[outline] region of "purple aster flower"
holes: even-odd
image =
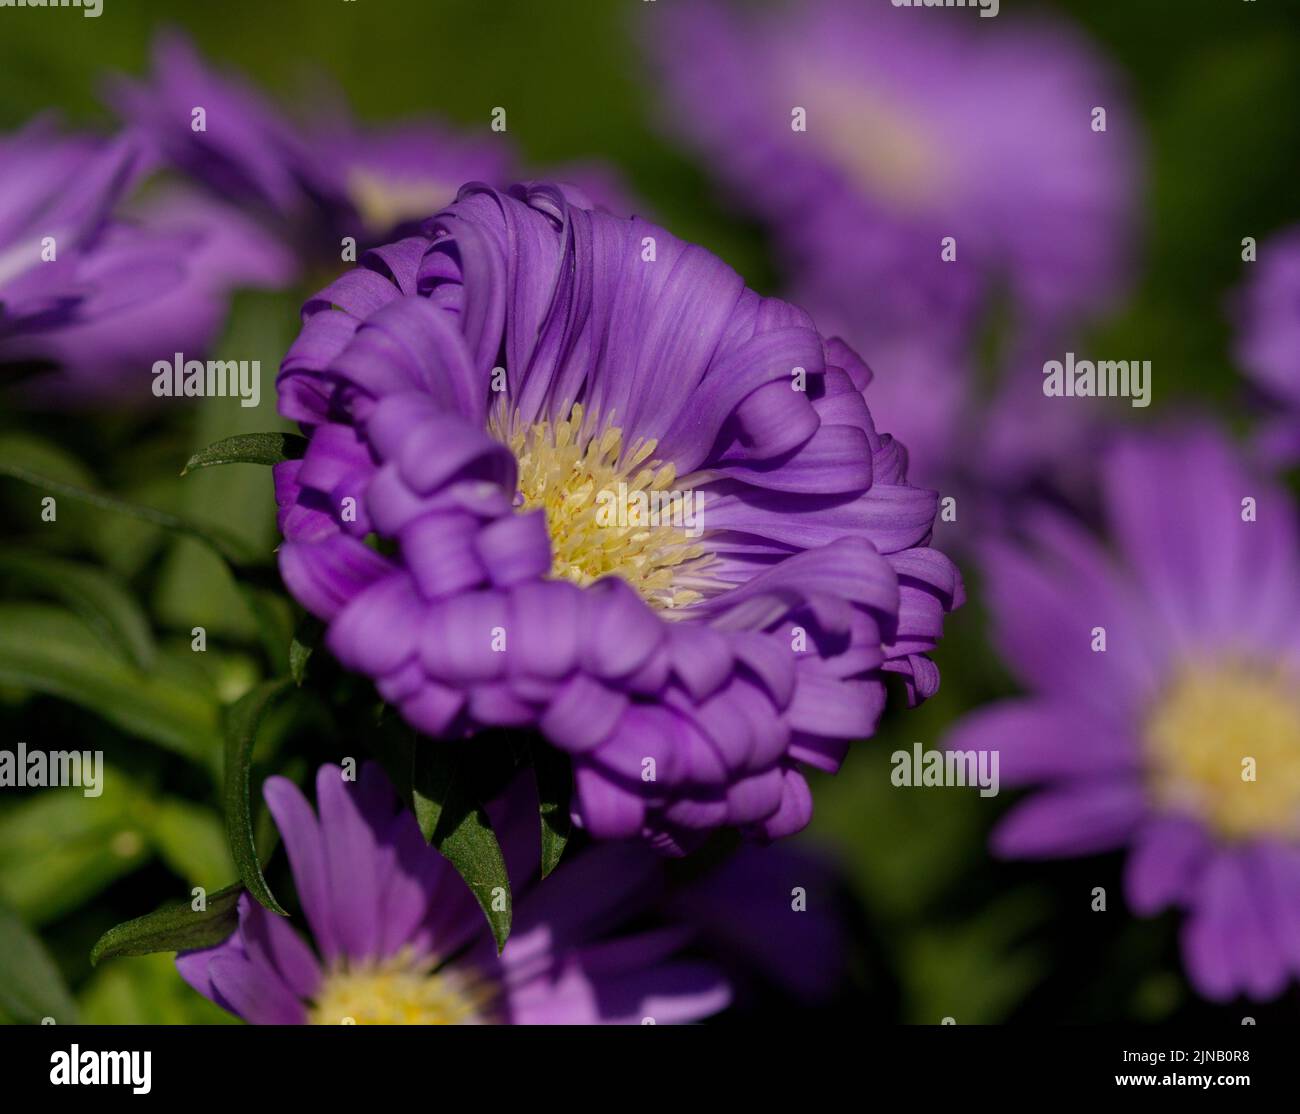
[[[307,258],[338,263],[341,238],[352,237],[363,248],[384,244],[416,230],[420,222],[451,204],[463,182],[477,180],[504,186],[516,178],[517,153],[506,136],[488,132],[472,137],[428,117],[379,126],[356,121],[339,90],[327,88],[314,94],[315,110],[306,122],[294,121],[247,82],[209,67],[186,36],[173,31],[158,36],[153,50],[153,75],[147,83],[120,78],[110,87],[110,98],[124,118],[150,136],[162,160],[263,217],[268,233],[285,238]],[[596,163],[573,168],[595,200],[619,208],[628,202],[612,173]],[[202,110],[202,129],[196,130],[196,110]]]
[[[179,973],[200,993],[249,1022],[263,1024],[397,1023],[402,1024],[593,1024],[690,1022],[716,1013],[730,1002],[730,986],[714,965],[681,954],[691,937],[690,927],[660,919],[636,931],[622,927],[652,912],[662,878],[658,857],[633,845],[603,845],[574,855],[541,886],[515,886],[512,935],[500,955],[471,890],[445,859],[425,844],[416,823],[377,766],[367,762],[355,783],[344,780],[339,766],[327,765],[318,770],[316,815],[298,788],[282,777],[268,778],[263,793],[285,843],[311,944],[286,921],[243,895],[237,931],[219,946],[177,955]],[[537,863],[537,809],[496,802],[493,817],[511,869]]]
[[[354,236],[363,246],[378,245],[416,231],[420,223],[452,203],[464,181],[476,179],[503,185],[512,179],[515,153],[505,136],[485,132],[479,137],[464,136],[432,119],[418,119],[381,126],[363,125],[352,116],[341,96],[335,95],[332,108],[313,124],[306,139],[314,161],[314,176],[319,194],[336,199],[330,227]]]
[[[1239,297],[1236,354],[1239,363],[1277,410],[1265,423],[1259,437],[1259,446],[1267,460],[1288,466],[1300,459],[1300,226],[1276,234],[1259,248],[1258,261],[1251,265],[1251,277]]]
[[[117,77],[110,84],[107,96],[120,115],[150,140],[158,158],[212,188],[218,195],[283,225],[296,226],[304,222],[311,200],[309,178],[313,157],[294,126],[252,88],[208,68],[188,38],[177,32],[166,32],[156,37],[152,53],[154,74],[148,83]]]
[[[804,282],[857,319],[872,338],[906,322],[931,332],[963,327],[975,303],[1001,282],[1032,312],[1052,317],[1096,308],[1112,299],[1126,271],[1136,198],[1136,159],[1133,127],[1113,76],[1092,51],[1061,25],[1000,19],[995,27],[980,27],[981,20],[896,8],[887,0],[815,0],[748,17],[715,0],[700,0],[644,13],[674,107],[671,123],[696,143],[741,201],[768,220]],[[941,260],[943,238],[956,238],[956,262]],[[1105,131],[1094,131],[1094,107],[1106,109]]]
[[[824,339],[801,309],[754,293],[721,261],[653,224],[569,205],[561,188],[540,185],[499,192],[472,185],[421,234],[377,250],[305,305],[303,330],[281,365],[280,408],[311,435],[305,458],[276,466],[281,572],[293,596],[329,625],[328,644],[345,667],[367,674],[413,726],[431,736],[464,735],[485,727],[536,728],[573,759],[578,820],[599,838],[645,836],[678,851],[705,830],[731,824],[774,838],[806,824],[812,804],[800,764],[836,770],[850,740],[871,734],[885,699],[884,674],[897,673],[914,701],[935,692],[938,672],[925,655],[939,640],[943,615],[962,595],[956,568],[928,544],[937,497],[905,482],[906,451],[874,427],[863,395],[870,373],[843,343]]]
[[[207,348],[224,322],[231,288],[248,285],[275,286],[284,281],[294,265],[284,250],[265,242],[250,222],[228,206],[174,190],[127,199],[138,178],[139,145],[131,135],[114,140],[62,135],[47,120],[38,120],[16,135],[0,140],[0,170],[9,186],[0,204],[0,363],[54,370],[30,384],[26,397],[62,401],[121,396],[134,382],[139,400],[149,399],[151,364],[178,351],[197,354]],[[76,188],[55,188],[52,183],[77,182]]]
[[[1000,856],[1040,858],[1085,855],[1128,847],[1125,887],[1128,903],[1143,916],[1173,905],[1188,911],[1182,939],[1185,964],[1199,993],[1221,1001],[1241,992],[1258,999],[1276,996],[1300,970],[1300,553],[1294,504],[1285,492],[1251,472],[1218,432],[1198,427],[1121,441],[1102,462],[1104,499],[1116,550],[1114,556],[1078,527],[1050,514],[1032,520],[1032,548],[1000,542],[988,546],[984,561],[997,644],[1030,695],[992,705],[969,716],[946,741],[952,749],[998,751],[1003,783],[1043,787],[1014,808],[994,832],[991,845]]]
[[[111,226],[111,213],[134,181],[139,159],[138,147],[127,136],[111,142],[60,135],[51,119],[39,118],[17,133],[0,138],[0,171],[7,186],[0,197],[0,344],[66,324],[89,304],[131,299],[139,285],[149,286],[159,277],[154,273],[136,283],[131,272],[115,272],[108,287],[87,281],[86,269]],[[51,188],[59,183],[76,183],[76,188]]]

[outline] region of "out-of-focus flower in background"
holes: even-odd
[[[114,139],[62,133],[51,120],[41,119],[0,142],[0,171],[7,185],[0,207],[0,361],[14,374],[44,372],[25,385],[27,400],[85,403],[124,395],[128,379],[135,376],[140,401],[148,398],[149,371],[155,359],[170,359],[177,350],[196,355],[212,343],[224,322],[231,290],[242,285],[277,287],[292,273],[294,263],[284,250],[263,241],[253,223],[232,207],[178,188],[136,193],[149,165],[138,136],[128,132]],[[51,189],[51,182],[72,183],[69,189]]]
[[[294,784],[278,776],[267,780],[264,795],[283,837],[314,948],[288,922],[243,895],[237,932],[218,946],[177,956],[184,979],[206,996],[247,1021],[260,1024],[367,1024],[601,1024],[690,1022],[721,1011],[732,998],[732,982],[715,962],[692,953],[708,930],[693,922],[695,911],[727,903],[732,919],[760,904],[773,935],[751,933],[761,957],[779,972],[790,963],[805,976],[798,989],[823,995],[833,989],[844,962],[842,939],[826,913],[792,910],[786,880],[825,879],[825,867],[784,858],[788,872],[772,876],[762,850],[747,860],[757,871],[723,867],[724,877],[704,879],[689,886],[668,911],[662,858],[635,845],[598,845],[574,855],[541,885],[534,878],[539,849],[536,804],[520,784],[490,807],[514,883],[514,930],[500,955],[472,892],[446,860],[425,844],[417,825],[377,766],[368,762],[355,782],[344,780],[341,767],[325,764],[317,774],[317,814]],[[796,943],[817,945],[815,958],[793,954]]]
[[[307,112],[294,119],[250,83],[209,66],[186,36],[169,31],[154,42],[152,75],[145,82],[117,76],[108,86],[108,97],[124,118],[149,137],[161,160],[222,196],[239,201],[249,213],[260,215],[266,233],[286,240],[307,264],[339,267],[341,239],[350,237],[361,250],[386,243],[414,231],[422,221],[452,203],[461,185],[474,180],[501,187],[523,176],[520,156],[509,137],[486,130],[470,135],[431,115],[376,126],[356,119],[341,91],[319,79]],[[550,179],[572,180],[595,202],[624,213],[638,207],[612,167],[593,160],[547,171]]]
[[[806,825],[812,804],[800,764],[836,770],[851,740],[871,734],[885,702],[885,673],[899,675],[914,702],[935,692],[939,674],[925,654],[939,641],[944,613],[962,598],[957,569],[929,544],[936,496],[907,484],[901,447],[875,430],[863,396],[870,375],[843,343],[824,339],[801,310],[754,294],[725,263],[659,227],[570,205],[559,188],[539,186],[503,194],[476,187],[430,223],[428,234],[381,248],[307,303],[304,329],[286,357],[279,382],[281,413],[302,423],[312,439],[303,460],[277,465],[282,577],[302,606],[330,624],[328,645],[347,667],[369,675],[409,722],[430,736],[457,735],[490,726],[537,727],[574,761],[577,811],[590,832],[605,839],[642,835],[678,852],[718,825],[742,826],[770,838]],[[668,499],[637,513],[636,493]],[[394,544],[385,555],[364,542],[372,533]]]
[[[993,851],[1005,857],[1053,858],[1129,848],[1125,889],[1132,909],[1147,916],[1171,905],[1187,910],[1182,946],[1189,975],[1200,992],[1213,999],[1274,997],[1300,972],[1300,551],[1295,506],[1288,493],[1253,472],[1221,435],[1210,427],[1190,426],[1123,440],[1102,461],[1104,498],[1117,558],[1076,525],[1051,513],[1026,521],[1025,539],[985,545],[983,562],[996,647],[1030,695],[977,710],[957,725],[946,741],[950,749],[999,752],[1003,784],[1045,786],[1010,811],[992,836]]]
[[[1236,298],[1237,331],[1236,359],[1262,394],[1266,414],[1256,435],[1258,447],[1266,461],[1285,467],[1300,461],[1300,225],[1277,233],[1259,245],[1257,261],[1248,265],[1250,277]]]
[[[1115,73],[1074,31],[1056,22],[1000,20],[996,35],[981,25],[893,7],[887,0],[813,0],[756,13],[716,0],[660,7],[650,41],[670,98],[669,127],[691,140],[734,198],[768,223],[787,265],[792,299],[809,309],[822,327],[843,334],[861,353],[880,380],[878,420],[906,445],[927,450],[919,463],[926,483],[975,474],[984,460],[984,407],[974,361],[979,333],[995,309],[1007,316],[1017,353],[1047,333],[1067,336],[1074,323],[1119,304],[1130,276],[1137,221],[1139,158],[1135,125]]]
[[[109,83],[107,95],[121,115],[151,141],[160,160],[261,217],[268,232],[283,238],[306,260],[339,264],[341,237],[352,236],[361,248],[383,243],[450,202],[463,181],[480,179],[501,183],[516,159],[505,136],[467,137],[432,119],[367,128],[354,119],[340,94],[317,94],[314,114],[301,121],[292,119],[251,84],[210,67],[185,35],[168,31],[154,41],[152,75],[145,82],[119,76]]]

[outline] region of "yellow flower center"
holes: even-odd
[[[950,182],[949,159],[939,139],[913,113],[855,82],[804,74],[795,87],[801,91],[798,103],[807,107],[807,135],[838,164],[844,173],[871,195],[899,212],[915,212],[941,199]]]
[[[544,510],[553,556],[551,575],[585,586],[604,576],[618,576],[632,586],[653,607],[665,609],[684,608],[703,594],[683,581],[692,578],[712,557],[697,541],[703,529],[703,499],[696,491],[675,489],[676,466],[652,459],[657,441],[644,439],[625,447],[622,430],[608,423],[599,431],[577,403],[567,419],[554,423],[543,421],[527,427],[496,412],[490,423],[494,435],[511,449],[518,463],[521,508]]]
[[[442,1025],[482,1023],[490,1019],[485,1012],[492,996],[490,985],[456,972],[434,972],[432,960],[416,960],[404,952],[381,962],[337,966],[326,974],[309,1013],[309,1023],[317,1025],[352,1024]]]
[[[1161,806],[1197,816],[1228,840],[1267,836],[1300,838],[1300,686],[1284,672],[1235,663],[1187,669],[1165,693],[1148,721],[1146,734],[1152,791]]]
[[[443,182],[422,179],[396,180],[356,167],[347,176],[347,193],[369,231],[380,234],[408,221],[422,220],[439,212],[455,199],[457,189]]]

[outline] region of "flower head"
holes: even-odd
[[[1112,75],[1078,39],[1056,24],[1010,22],[985,35],[977,20],[938,19],[879,0],[815,0],[747,19],[719,0],[693,0],[688,5],[657,5],[649,37],[673,96],[672,124],[694,140],[740,198],[769,220],[796,268],[828,298],[874,326],[892,329],[901,321],[941,330],[955,327],[996,282],[1005,282],[1025,306],[1052,317],[1109,302],[1125,269],[1134,202],[1135,156],[1132,129]],[[955,259],[940,256],[945,236],[954,240]],[[1105,108],[1104,131],[1093,112]]]
[[[1238,329],[1236,355],[1241,366],[1277,410],[1266,420],[1260,435],[1260,448],[1268,459],[1286,466],[1300,459],[1300,226],[1276,234],[1260,246],[1258,262],[1251,264],[1251,277],[1241,293],[1237,303]]]
[[[1013,809],[993,835],[994,851],[1010,857],[1052,858],[1129,847],[1125,886],[1130,906],[1148,916],[1171,904],[1188,910],[1183,940],[1186,965],[1197,988],[1210,998],[1275,996],[1300,970],[1300,614],[1300,558],[1294,505],[1285,492],[1253,475],[1217,432],[1200,427],[1118,444],[1104,464],[1104,497],[1118,553],[1117,561],[1078,528],[1051,516],[1037,520],[1033,553],[1002,542],[990,547],[985,562],[998,643],[1030,695],[979,710],[957,727],[947,744],[955,750],[998,750],[1003,782],[1045,786]]]
[[[151,364],[178,351],[196,354],[211,344],[224,320],[231,288],[246,285],[279,285],[293,269],[285,251],[260,239],[251,222],[227,205],[175,188],[135,195],[144,162],[138,137],[129,134],[110,140],[60,133],[50,120],[39,119],[15,135],[0,139],[0,170],[9,186],[0,205],[0,364],[57,371],[30,384],[29,397],[62,401],[123,396],[133,377],[139,399],[148,398]]]
[[[952,563],[928,546],[936,497],[906,484],[904,449],[873,426],[863,395],[870,373],[841,342],[824,339],[800,309],[753,293],[721,260],[649,223],[576,207],[558,187],[537,185],[503,193],[472,186],[421,235],[381,248],[306,304],[303,331],[284,360],[279,382],[281,409],[311,434],[305,458],[277,466],[282,577],[298,601],[329,624],[328,645],[346,666],[374,677],[383,696],[429,736],[461,735],[491,726],[534,727],[574,759],[578,818],[599,837],[647,836],[674,850],[703,830],[727,824],[778,837],[807,823],[811,800],[799,764],[836,769],[850,740],[871,733],[884,700],[884,673],[898,673],[915,700],[935,691],[938,673],[926,657],[961,586]]]
[[[387,242],[451,202],[462,182],[476,179],[504,183],[516,158],[503,136],[468,138],[431,119],[372,128],[356,121],[340,96],[331,92],[308,121],[293,120],[251,84],[207,65],[192,43],[178,32],[158,35],[153,52],[153,73],[146,83],[119,77],[110,87],[110,98],[122,116],[150,139],[159,156],[169,165],[263,218],[267,231],[290,242],[305,258],[338,261],[340,238],[353,237],[363,248]]]
[[[1115,78],[1095,52],[1066,28],[1050,21],[984,20],[896,7],[887,0],[826,0],[778,4],[757,13],[719,0],[663,1],[645,14],[646,37],[671,97],[666,127],[691,141],[736,199],[769,225],[786,266],[791,297],[856,349],[876,373],[872,413],[916,454],[915,478],[951,493],[1029,487],[1055,474],[1095,432],[1076,407],[1038,406],[1020,388],[1039,382],[1031,361],[1060,358],[1079,319],[1116,303],[1128,276],[1135,234],[1139,158],[1134,124]],[[996,363],[993,396],[985,399],[973,357],[995,312],[1009,339]]]
[[[651,911],[661,880],[657,856],[635,846],[601,846],[579,853],[539,886],[515,886],[514,932],[500,954],[472,892],[446,860],[425,844],[412,813],[403,808],[379,767],[367,763],[356,781],[345,781],[340,766],[324,765],[318,772],[316,814],[294,784],[279,776],[267,780],[263,793],[285,843],[311,942],[284,920],[242,895],[237,932],[216,947],[178,954],[177,966],[189,985],[234,1014],[256,1024],[593,1024],[693,1021],[725,1008],[732,992],[714,965],[681,954],[692,933],[686,925],[662,921],[634,932],[621,927]],[[536,812],[509,800],[496,802],[494,819],[513,876],[524,880],[537,857]]]

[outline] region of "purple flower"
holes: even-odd
[[[17,133],[0,138],[0,170],[6,185],[0,200],[0,344],[67,324],[90,305],[108,308],[107,303],[132,298],[137,286],[130,271],[114,271],[107,286],[90,281],[85,270],[97,262],[96,252],[112,225],[112,212],[133,183],[139,159],[138,147],[125,137],[110,142],[59,135],[52,121],[41,117]],[[58,188],[59,183],[76,183],[76,189]]]
[[[962,587],[954,566],[928,545],[937,497],[905,482],[906,451],[874,427],[863,396],[870,373],[843,343],[824,339],[800,309],[753,293],[723,262],[652,224],[572,206],[559,188],[539,185],[503,193],[472,186],[421,235],[379,249],[305,305],[303,330],[284,360],[279,381],[281,411],[311,434],[305,458],[277,466],[282,575],[294,597],[329,624],[328,645],[346,667],[367,674],[413,726],[432,736],[460,736],[485,727],[536,728],[574,760],[578,819],[597,837],[645,836],[678,851],[707,829],[732,824],[774,838],[806,824],[812,805],[800,764],[836,770],[851,739],[871,734],[885,699],[884,674],[899,674],[914,701],[936,691],[938,672],[926,657]]]
[[[647,37],[670,93],[668,127],[691,140],[736,199],[770,225],[796,300],[858,351],[877,375],[872,413],[916,454],[918,480],[951,491],[1031,485],[1041,464],[1051,473],[1091,431],[1073,407],[1056,407],[1044,415],[1063,438],[1021,421],[1020,375],[1037,384],[1040,376],[1020,360],[1046,336],[1068,337],[1079,317],[1111,306],[1123,292],[1135,235],[1139,163],[1134,124],[1113,75],[1089,47],[1065,27],[1047,21],[981,20],[966,12],[939,13],[896,8],[886,0],[827,0],[779,5],[757,14],[713,0],[674,4],[664,0],[645,13]],[[986,399],[971,356],[979,348],[977,329],[1006,300],[1009,357],[997,361],[995,397]],[[1094,131],[1095,108],[1106,110],[1105,131]]]
[[[306,258],[338,263],[341,238],[352,237],[364,248],[396,238],[450,203],[463,181],[479,179],[504,185],[513,175],[514,151],[503,136],[466,137],[430,119],[376,127],[359,124],[336,92],[329,92],[307,123],[292,120],[251,85],[208,67],[188,38],[173,32],[160,35],[153,46],[153,75],[148,83],[119,78],[110,87],[110,98],[122,116],[151,138],[162,160],[261,217],[268,232],[285,239]]]
[[[1300,226],[1282,231],[1260,246],[1258,261],[1251,265],[1251,278],[1239,296],[1236,353],[1237,360],[1277,410],[1264,425],[1258,441],[1266,459],[1285,466],[1300,460]]]
[[[321,766],[316,782],[318,816],[292,781],[268,778],[263,795],[282,835],[313,947],[285,920],[242,895],[237,931],[220,945],[177,955],[179,973],[199,992],[246,1021],[258,1024],[394,1023],[399,1024],[603,1024],[692,1021],[717,1013],[731,1000],[730,986],[713,964],[681,954],[693,935],[689,926],[660,919],[636,931],[622,927],[652,913],[663,881],[657,857],[632,845],[606,845],[576,854],[541,885],[518,885],[529,876],[538,856],[536,803],[515,792],[493,805],[493,823],[500,836],[515,885],[512,934],[500,956],[478,903],[454,868],[427,844],[378,765],[365,763],[357,781],[345,781],[340,766]]]
[[[197,355],[211,344],[224,321],[232,287],[280,285],[292,270],[292,262],[282,249],[264,242],[251,222],[226,205],[174,189],[128,198],[139,177],[140,145],[130,135],[114,140],[60,135],[47,120],[38,120],[16,135],[0,140],[0,168],[8,187],[0,206],[0,364],[46,367],[56,371],[31,383],[26,397],[64,402],[122,396],[134,386],[137,399],[148,400],[153,361],[181,352]],[[77,182],[75,190],[51,184]]]
[[[992,837],[994,852],[1007,857],[1053,858],[1129,848],[1124,886],[1130,907],[1146,916],[1173,905],[1188,911],[1182,939],[1185,962],[1197,990],[1212,999],[1275,997],[1300,970],[1300,564],[1295,506],[1285,492],[1249,472],[1234,450],[1213,429],[1197,427],[1121,441],[1102,463],[1103,494],[1115,548],[1114,555],[1075,525],[1048,514],[1032,521],[1033,550],[1007,542],[989,545],[984,563],[997,644],[1030,695],[992,705],[969,716],[946,741],[951,749],[1000,751],[1001,779],[1007,784],[1043,786],[1008,813]]]
[[[745,18],[714,0],[703,0],[646,13],[656,25],[652,39],[673,99],[673,123],[696,143],[741,199],[770,222],[795,266],[834,303],[861,318],[870,336],[906,321],[932,331],[958,325],[994,282],[1005,282],[1023,305],[1050,317],[1094,308],[1111,300],[1125,272],[1136,198],[1134,129],[1108,69],[1072,34],[1056,24],[999,20],[996,28],[979,27],[980,21],[897,8],[885,0],[828,0],[780,6],[764,16]],[[956,263],[941,260],[942,240],[956,239]],[[1106,109],[1105,131],[1094,131],[1094,108]]]
[[[120,115],[151,141],[156,156],[249,211],[258,211],[281,225],[302,223],[310,202],[312,155],[292,124],[252,88],[207,68],[191,42],[179,32],[160,33],[152,46],[153,76],[149,83],[116,77],[108,87],[108,98]]]

